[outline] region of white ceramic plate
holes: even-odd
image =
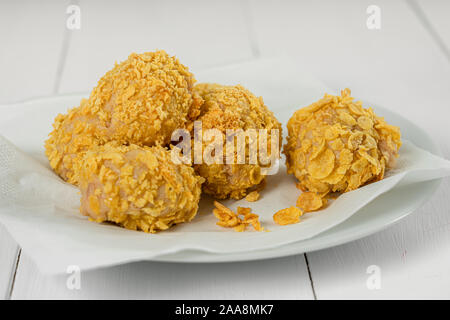
[[[183,251],[176,253],[157,257],[151,260],[171,262],[231,262],[264,259],[287,256],[327,248],[364,237],[387,227],[398,221],[412,212],[424,203],[433,194],[441,180],[435,180],[398,188],[380,196],[355,214],[349,219],[337,226],[310,239],[289,244],[277,248],[228,254],[216,254],[203,251]],[[418,146],[435,154],[440,154],[428,135],[418,127],[401,116],[380,107],[373,107],[378,114],[385,117],[388,122],[400,126],[402,130],[403,137],[413,142]],[[31,126],[36,126],[35,132],[43,133],[32,136],[20,135],[20,127],[13,127],[2,134],[20,148],[36,156],[38,160],[47,163],[46,159],[42,154],[42,150],[34,149],[38,146],[41,147],[45,137],[44,132],[50,132],[52,124],[48,123],[48,129],[41,128],[43,124],[26,121]],[[4,113],[13,118],[22,115],[30,118],[35,112],[46,112],[44,108],[33,108],[37,105],[61,103],[62,111],[66,110],[68,101],[80,101],[81,95],[70,95],[36,100],[14,105],[1,107],[7,109]],[[285,124],[293,111],[289,108],[284,108],[280,106],[274,110],[278,118]]]
[[[340,224],[310,239],[289,244],[277,248],[232,254],[213,254],[201,251],[184,251],[173,254],[161,256],[154,259],[155,261],[170,262],[199,262],[203,263],[249,261],[289,256],[329,248],[365,237],[384,229],[399,221],[413,212],[424,204],[432,195],[441,183],[442,179],[438,179],[397,188],[378,197],[347,220]],[[368,103],[379,115],[385,117],[388,123],[392,123],[400,127],[402,131],[402,137],[411,141],[418,146],[437,155],[441,155],[440,151],[426,132],[416,125],[400,115],[378,106]]]

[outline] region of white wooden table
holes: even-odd
[[[178,56],[192,71],[269,56],[290,55],[307,63],[328,86],[336,90],[349,86],[356,96],[396,110],[425,129],[436,141],[446,158],[450,158],[449,100],[450,80],[450,1],[443,0],[389,1],[385,0],[355,1],[178,1],[161,2],[139,1],[29,1],[0,2],[0,103],[19,101],[41,96],[71,92],[87,92],[94,86],[98,78],[117,61],[123,60],[131,51],[142,52],[161,48]],[[281,259],[235,264],[194,264],[138,263],[83,273],[81,290],[68,290],[65,276],[44,276],[38,271],[26,252],[21,250],[4,228],[0,226],[0,297],[8,299],[60,298],[179,299],[228,299],[427,298],[450,298],[450,180],[446,179],[432,199],[419,210],[389,229],[363,239],[325,250]],[[66,29],[66,9],[72,3],[81,8],[81,29]],[[381,30],[369,30],[366,25],[368,6],[373,4],[381,8]],[[367,268],[371,265],[379,266],[381,273],[381,288],[369,290]]]

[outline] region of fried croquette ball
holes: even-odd
[[[84,114],[80,113],[80,109],[88,100],[82,99],[80,107],[69,110],[67,114],[60,114],[56,117],[53,125],[54,129],[50,135],[49,139],[45,143],[46,155],[49,159],[50,165],[57,174],[66,181],[73,184],[77,184],[78,179],[74,167],[82,158],[85,152],[89,149],[99,144],[99,139],[95,136],[95,132],[99,124],[98,118],[92,115]]]
[[[101,145],[111,141],[116,141],[123,144],[134,144],[152,146],[157,144],[166,145],[170,142],[172,133],[176,128],[192,128],[192,122],[198,115],[202,100],[199,95],[193,92],[193,88],[195,81],[194,76],[175,57],[171,57],[165,51],[158,51],[140,54],[132,53],[127,60],[117,64],[100,79],[97,85],[92,91],[89,98],[81,103],[79,107],[70,111],[68,115],[63,116],[59,115],[55,120],[54,129],[46,143],[46,153],[52,168],[64,179],[73,184],[77,184],[76,174],[72,168],[72,162],[80,158],[77,154],[85,151],[94,145]]]
[[[326,94],[322,99],[310,105],[295,112],[287,124],[288,130],[287,144],[283,147],[286,158],[287,172],[294,175],[299,181],[299,187],[304,191],[312,191],[323,195],[329,192],[347,192],[358,188],[366,183],[379,180],[384,177],[385,169],[394,167],[401,143],[399,128],[386,123],[384,119],[375,115],[372,109],[363,109],[361,101],[354,102],[349,89],[341,91],[341,96],[334,96]]]
[[[247,193],[260,188],[265,180],[265,176],[262,172],[263,165],[258,161],[253,164],[249,161],[249,141],[245,140],[245,163],[239,164],[237,160],[238,146],[234,147],[234,161],[226,161],[226,138],[227,130],[267,129],[268,135],[268,154],[270,154],[270,135],[275,128],[279,134],[278,149],[281,145],[281,125],[270,110],[265,105],[262,98],[258,98],[249,91],[240,85],[228,86],[207,83],[195,85],[194,90],[200,94],[204,100],[198,121],[201,121],[203,133],[209,129],[218,129],[222,135],[224,162],[208,164],[204,161],[200,164],[195,164],[194,168],[198,174],[206,179],[203,188],[204,192],[220,199],[230,198],[239,199],[245,197]],[[209,141],[203,141],[203,151],[207,146]]]
[[[110,221],[131,230],[140,230],[152,233],[170,228],[172,225],[191,221],[196,215],[201,192],[201,183],[205,180],[196,175],[192,167],[182,164],[177,165],[172,163],[170,151],[160,146],[148,147],[141,147],[136,145],[120,146],[113,142],[93,149],[86,152],[79,170],[79,185],[81,192],[81,203],[80,210],[83,215],[89,216],[91,220],[98,222]]]

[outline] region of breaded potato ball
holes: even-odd
[[[223,149],[224,159],[223,163],[216,163],[208,164],[203,161],[203,163],[194,165],[196,172],[207,180],[203,185],[204,192],[220,199],[230,198],[241,199],[248,193],[262,186],[265,178],[260,169],[264,167],[259,160],[255,163],[249,162],[249,140],[245,140],[245,160],[243,164],[239,164],[237,158],[238,147],[236,146],[234,152],[234,163],[226,162],[226,138],[227,130],[267,129],[269,135],[273,129],[279,129],[278,149],[281,145],[281,125],[270,110],[265,105],[262,98],[257,97],[240,85],[228,86],[204,83],[195,86],[194,90],[200,94],[204,100],[198,120],[202,123],[203,132],[209,129],[216,129],[220,131],[223,137]],[[271,153],[270,136],[268,136],[268,153]],[[203,140],[203,151],[208,143]]]
[[[105,144],[110,141],[116,141],[123,144],[134,143],[134,144],[152,146],[157,144],[166,145],[170,142],[172,133],[176,128],[191,128],[193,119],[197,118],[202,100],[199,95],[193,92],[193,88],[195,81],[194,76],[175,58],[162,51],[139,54],[133,53],[124,61],[116,65],[101,78],[87,100],[83,100],[79,107],[71,110],[68,115],[60,115],[55,119],[54,128],[46,142],[46,154],[49,159],[51,166],[62,178],[73,184],[77,184],[77,177],[72,167],[74,161],[78,161],[86,150],[92,146]]]
[[[50,138],[45,142],[46,154],[53,169],[59,176],[70,183],[76,184],[78,180],[74,167],[81,159],[87,150],[99,144],[99,139],[95,136],[95,132],[100,124],[98,118],[92,115],[83,114],[79,111],[88,100],[83,99],[79,107],[70,109],[67,114],[60,114],[56,117],[53,125],[54,129],[50,135]]]
[[[113,142],[87,151],[79,168],[79,187],[81,191],[81,203],[80,210],[83,215],[89,216],[91,220],[98,222],[110,221],[131,230],[140,230],[152,233],[170,228],[172,225],[191,221],[196,215],[201,192],[201,185],[204,179],[196,175],[192,167],[182,164],[172,164],[170,151],[160,146],[148,147],[141,147],[136,145],[122,146]]]
[[[347,192],[358,188],[366,183],[383,179],[386,168],[394,167],[401,143],[399,128],[386,123],[383,118],[376,116],[372,109],[364,109],[361,102],[354,102],[349,89],[341,91],[341,96],[334,96],[326,94],[322,99],[306,107],[296,111],[287,124],[288,130],[287,144],[283,147],[286,158],[287,172],[294,175],[299,181],[299,187],[304,191],[310,191],[325,194],[329,192]]]

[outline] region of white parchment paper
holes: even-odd
[[[84,270],[142,260],[148,260],[157,256],[189,249],[218,253],[228,253],[267,249],[310,238],[344,221],[375,198],[397,186],[434,179],[450,175],[450,162],[421,149],[406,140],[400,151],[397,168],[389,172],[385,179],[340,196],[324,210],[304,215],[300,223],[287,226],[277,226],[272,219],[273,212],[294,205],[300,192],[295,186],[295,179],[287,174],[282,163],[278,174],[268,177],[267,186],[258,202],[249,203],[244,200],[222,202],[234,209],[238,206],[250,207],[260,216],[262,225],[271,232],[235,232],[215,225],[216,219],[212,214],[212,199],[203,196],[198,215],[191,223],[179,225],[165,232],[150,234],[126,230],[113,225],[92,223],[78,213],[80,195],[77,188],[64,182],[51,171],[45,159],[43,145],[45,136],[50,130],[54,115],[72,106],[61,105],[55,98],[39,110],[33,109],[33,103],[27,103],[10,108],[2,108],[4,118],[0,120],[0,134],[4,134],[8,139],[0,135],[0,221],[33,259],[42,271],[48,273],[62,273],[70,265],[76,265]],[[266,61],[237,68],[231,73],[214,71],[201,80],[211,81],[210,77],[221,83],[234,83],[226,80],[238,76],[240,72],[253,73],[259,84],[264,82],[257,73],[271,67]],[[290,91],[294,89],[307,92],[303,99],[311,102],[323,96],[323,87],[299,76],[285,85]],[[274,71],[273,79],[278,90],[267,88],[270,101],[278,101],[274,93],[280,91],[284,82],[281,69],[278,74]],[[295,93],[286,93],[279,96],[280,105],[295,101]],[[258,94],[263,95],[265,83],[258,86]],[[291,114],[294,109],[279,111]]]

